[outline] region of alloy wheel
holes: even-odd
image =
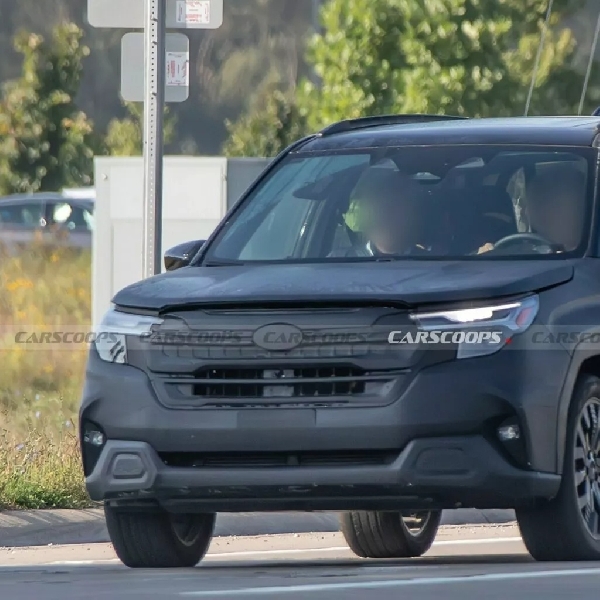
[[[431,517],[431,512],[427,511],[401,511],[401,518],[407,532],[413,537],[417,537],[426,529]]]
[[[185,546],[190,547],[196,543],[202,532],[202,521],[195,515],[173,515],[171,518],[171,525],[174,532],[181,544]]]
[[[585,526],[589,533],[596,539],[600,539],[600,398],[590,398],[583,407],[578,419],[574,445],[574,460],[575,484],[579,510]]]

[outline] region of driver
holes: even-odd
[[[343,251],[341,255],[347,257],[374,256],[393,256],[423,254],[430,250],[420,243],[419,233],[422,229],[423,217],[420,202],[420,190],[418,185],[411,179],[390,168],[373,167],[365,171],[354,190],[352,196],[359,205],[363,232],[368,242],[363,246]],[[337,256],[334,252],[329,256]]]
[[[532,233],[536,234],[547,240],[548,246],[556,248],[556,252],[567,252],[575,250],[580,243],[585,214],[585,177],[579,172],[570,167],[556,167],[536,176],[528,189],[527,200],[528,214]],[[487,244],[480,248],[478,254],[494,249],[494,245]]]

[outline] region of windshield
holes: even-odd
[[[296,262],[398,259],[421,259],[568,258],[584,253],[590,226],[594,150],[587,148],[519,147],[471,145],[385,148],[339,153],[292,154],[286,157],[245,200],[210,246],[204,260],[215,263],[270,261]]]

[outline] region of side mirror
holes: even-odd
[[[167,271],[173,271],[189,265],[192,259],[202,247],[206,240],[197,240],[193,241],[187,242],[178,245],[168,250],[164,256],[164,263]]]

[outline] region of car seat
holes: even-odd
[[[490,186],[480,186],[463,190],[455,190],[443,193],[446,206],[447,222],[451,233],[450,254],[459,255],[466,255],[477,252],[479,248],[487,243],[494,243],[507,236],[518,232],[512,199],[508,193],[502,189]]]

